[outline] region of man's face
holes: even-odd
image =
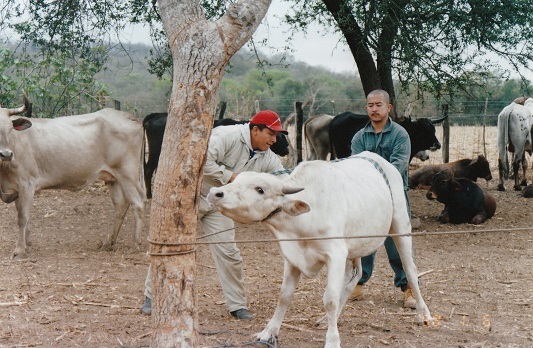
[[[251,131],[251,143],[253,150],[257,150],[264,151],[268,150],[276,141],[276,134],[278,133],[268,128],[261,130],[257,127],[253,127]]]
[[[388,103],[383,95],[379,94],[370,94],[367,98],[366,110],[370,118],[373,123],[379,123],[386,122],[388,114],[391,111],[392,105]]]

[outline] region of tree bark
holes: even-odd
[[[197,300],[194,292],[195,270],[195,247],[175,243],[190,243],[196,241],[197,214],[201,180],[209,136],[211,132],[221,82],[225,68],[230,59],[250,38],[265,15],[271,0],[242,0],[229,5],[225,15],[216,21],[207,21],[199,1],[187,0],[158,0],[161,17],[173,57],[173,86],[166,129],[154,188],[151,210],[150,227],[153,305],[152,318],[152,347],[195,347],[197,343]]]

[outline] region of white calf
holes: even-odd
[[[418,283],[417,272],[412,255],[412,241],[410,236],[398,237],[412,232],[407,210],[401,175],[390,163],[374,153],[364,152],[359,155],[334,163],[319,161],[302,162],[287,179],[276,177],[270,174],[249,172],[239,174],[234,182],[225,186],[211,189],[207,199],[225,215],[241,223],[260,222],[270,230],[277,239],[293,238],[340,237],[336,239],[310,240],[303,242],[279,242],[280,248],[285,260],[284,274],[279,303],[272,318],[266,327],[257,337],[262,341],[266,341],[278,335],[282,320],[301,275],[311,278],[317,275],[323,266],[327,264],[327,284],[323,298],[328,324],[325,348],[341,347],[337,324],[338,316],[362,274],[360,258],[370,254],[383,244],[386,235],[390,235],[396,243],[410,285],[415,296],[419,322],[432,321],[429,311],[421,295]],[[363,235],[373,235],[381,237],[369,238],[348,238]],[[358,259],[354,266],[353,259]]]

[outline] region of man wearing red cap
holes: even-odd
[[[235,241],[234,221],[213,209],[207,201],[206,197],[211,187],[218,187],[233,181],[239,173],[245,171],[268,172],[284,170],[280,160],[269,148],[276,142],[276,136],[278,132],[288,134],[282,125],[278,114],[269,110],[264,110],[259,112],[246,124],[221,127],[214,128],[209,141],[201,191],[198,217],[208,241],[220,242]],[[213,256],[228,310],[234,318],[248,320],[253,318],[247,308],[242,267],[242,259],[240,252],[235,243],[209,244]],[[141,309],[143,314],[151,314],[151,277],[149,269],[145,284],[145,302]]]

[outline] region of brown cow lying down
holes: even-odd
[[[409,176],[409,187],[413,189],[419,188],[428,189],[431,185],[433,176],[440,171],[447,170],[451,171],[454,177],[459,178],[466,178],[472,181],[476,182],[478,178],[483,178],[488,181],[492,179],[489,163],[483,155],[479,155],[476,159],[463,159],[453,162],[448,163],[424,166],[412,172]]]
[[[496,210],[496,201],[494,197],[474,182],[465,178],[454,178],[449,170],[445,170],[438,173],[433,177],[432,184],[426,195],[429,200],[436,199],[441,203],[445,204],[445,207],[437,219],[439,221],[443,223],[451,223],[458,224],[462,223],[481,224],[493,216]]]
[[[533,184],[530,184],[526,186],[526,187],[522,189],[521,196],[525,198],[533,198]]]

